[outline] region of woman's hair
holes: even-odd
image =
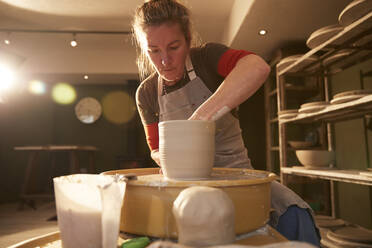
[[[133,36],[137,49],[137,65],[139,69],[140,77],[142,80],[151,73],[155,71],[155,69],[146,54],[144,30],[148,27],[153,26],[157,26],[166,23],[177,23],[179,24],[187,42],[190,46],[192,40],[191,31],[192,27],[190,19],[189,10],[183,5],[176,0],[150,0],[147,1],[136,9],[132,25]]]

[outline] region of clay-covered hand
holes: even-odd
[[[163,174],[160,162],[160,157],[159,150],[157,149],[151,151],[151,156],[153,160],[157,163],[160,168],[159,170],[159,174]]]

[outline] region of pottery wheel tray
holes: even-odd
[[[269,226],[264,226],[266,227],[261,228],[257,231],[246,234],[239,235],[235,244],[244,245],[255,245],[257,246],[282,242],[288,241],[283,236],[276,231],[276,230]],[[62,248],[59,231],[58,231],[26,240],[14,245],[7,247],[10,248]],[[125,240],[119,237],[118,244],[118,248]]]

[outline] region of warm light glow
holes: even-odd
[[[59,83],[55,85],[52,90],[52,96],[55,101],[60,104],[69,104],[74,102],[76,98],[76,92],[74,88],[70,85],[66,83]]]
[[[89,78],[88,75],[84,75],[84,79],[87,80]]]
[[[263,29],[259,31],[259,34],[263,36],[267,34],[267,31]]]
[[[6,90],[7,90],[13,86],[14,82],[14,72],[9,68],[6,65],[0,64],[0,92]]]
[[[46,91],[46,87],[45,83],[37,80],[34,80],[30,82],[29,87],[29,91],[34,94],[40,95],[45,93]]]
[[[77,45],[77,41],[76,40],[72,40],[70,43],[70,44],[72,47],[76,47]]]
[[[5,39],[4,42],[7,46],[8,45],[10,44],[10,40],[9,39]]]
[[[136,111],[136,107],[135,104],[134,99],[125,92],[121,91],[115,91],[117,92],[112,92],[103,97],[102,102],[103,110],[103,114],[106,119],[111,122],[115,124],[123,124],[129,122],[133,118]]]

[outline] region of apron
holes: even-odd
[[[213,94],[196,74],[193,68],[189,55],[186,60],[186,68],[190,81],[183,87],[170,93],[163,95],[163,79],[158,75],[158,92],[159,114],[159,122],[170,120],[187,120],[201,104],[202,104]],[[216,121],[215,148],[216,151],[214,165],[215,167],[246,168],[253,169],[242,138],[239,120],[229,112],[224,115]],[[286,211],[289,206],[294,205],[307,209],[311,209],[306,202],[305,202],[290,189],[275,181],[271,183],[271,207],[275,210],[271,214],[270,224],[276,225],[280,216]]]

